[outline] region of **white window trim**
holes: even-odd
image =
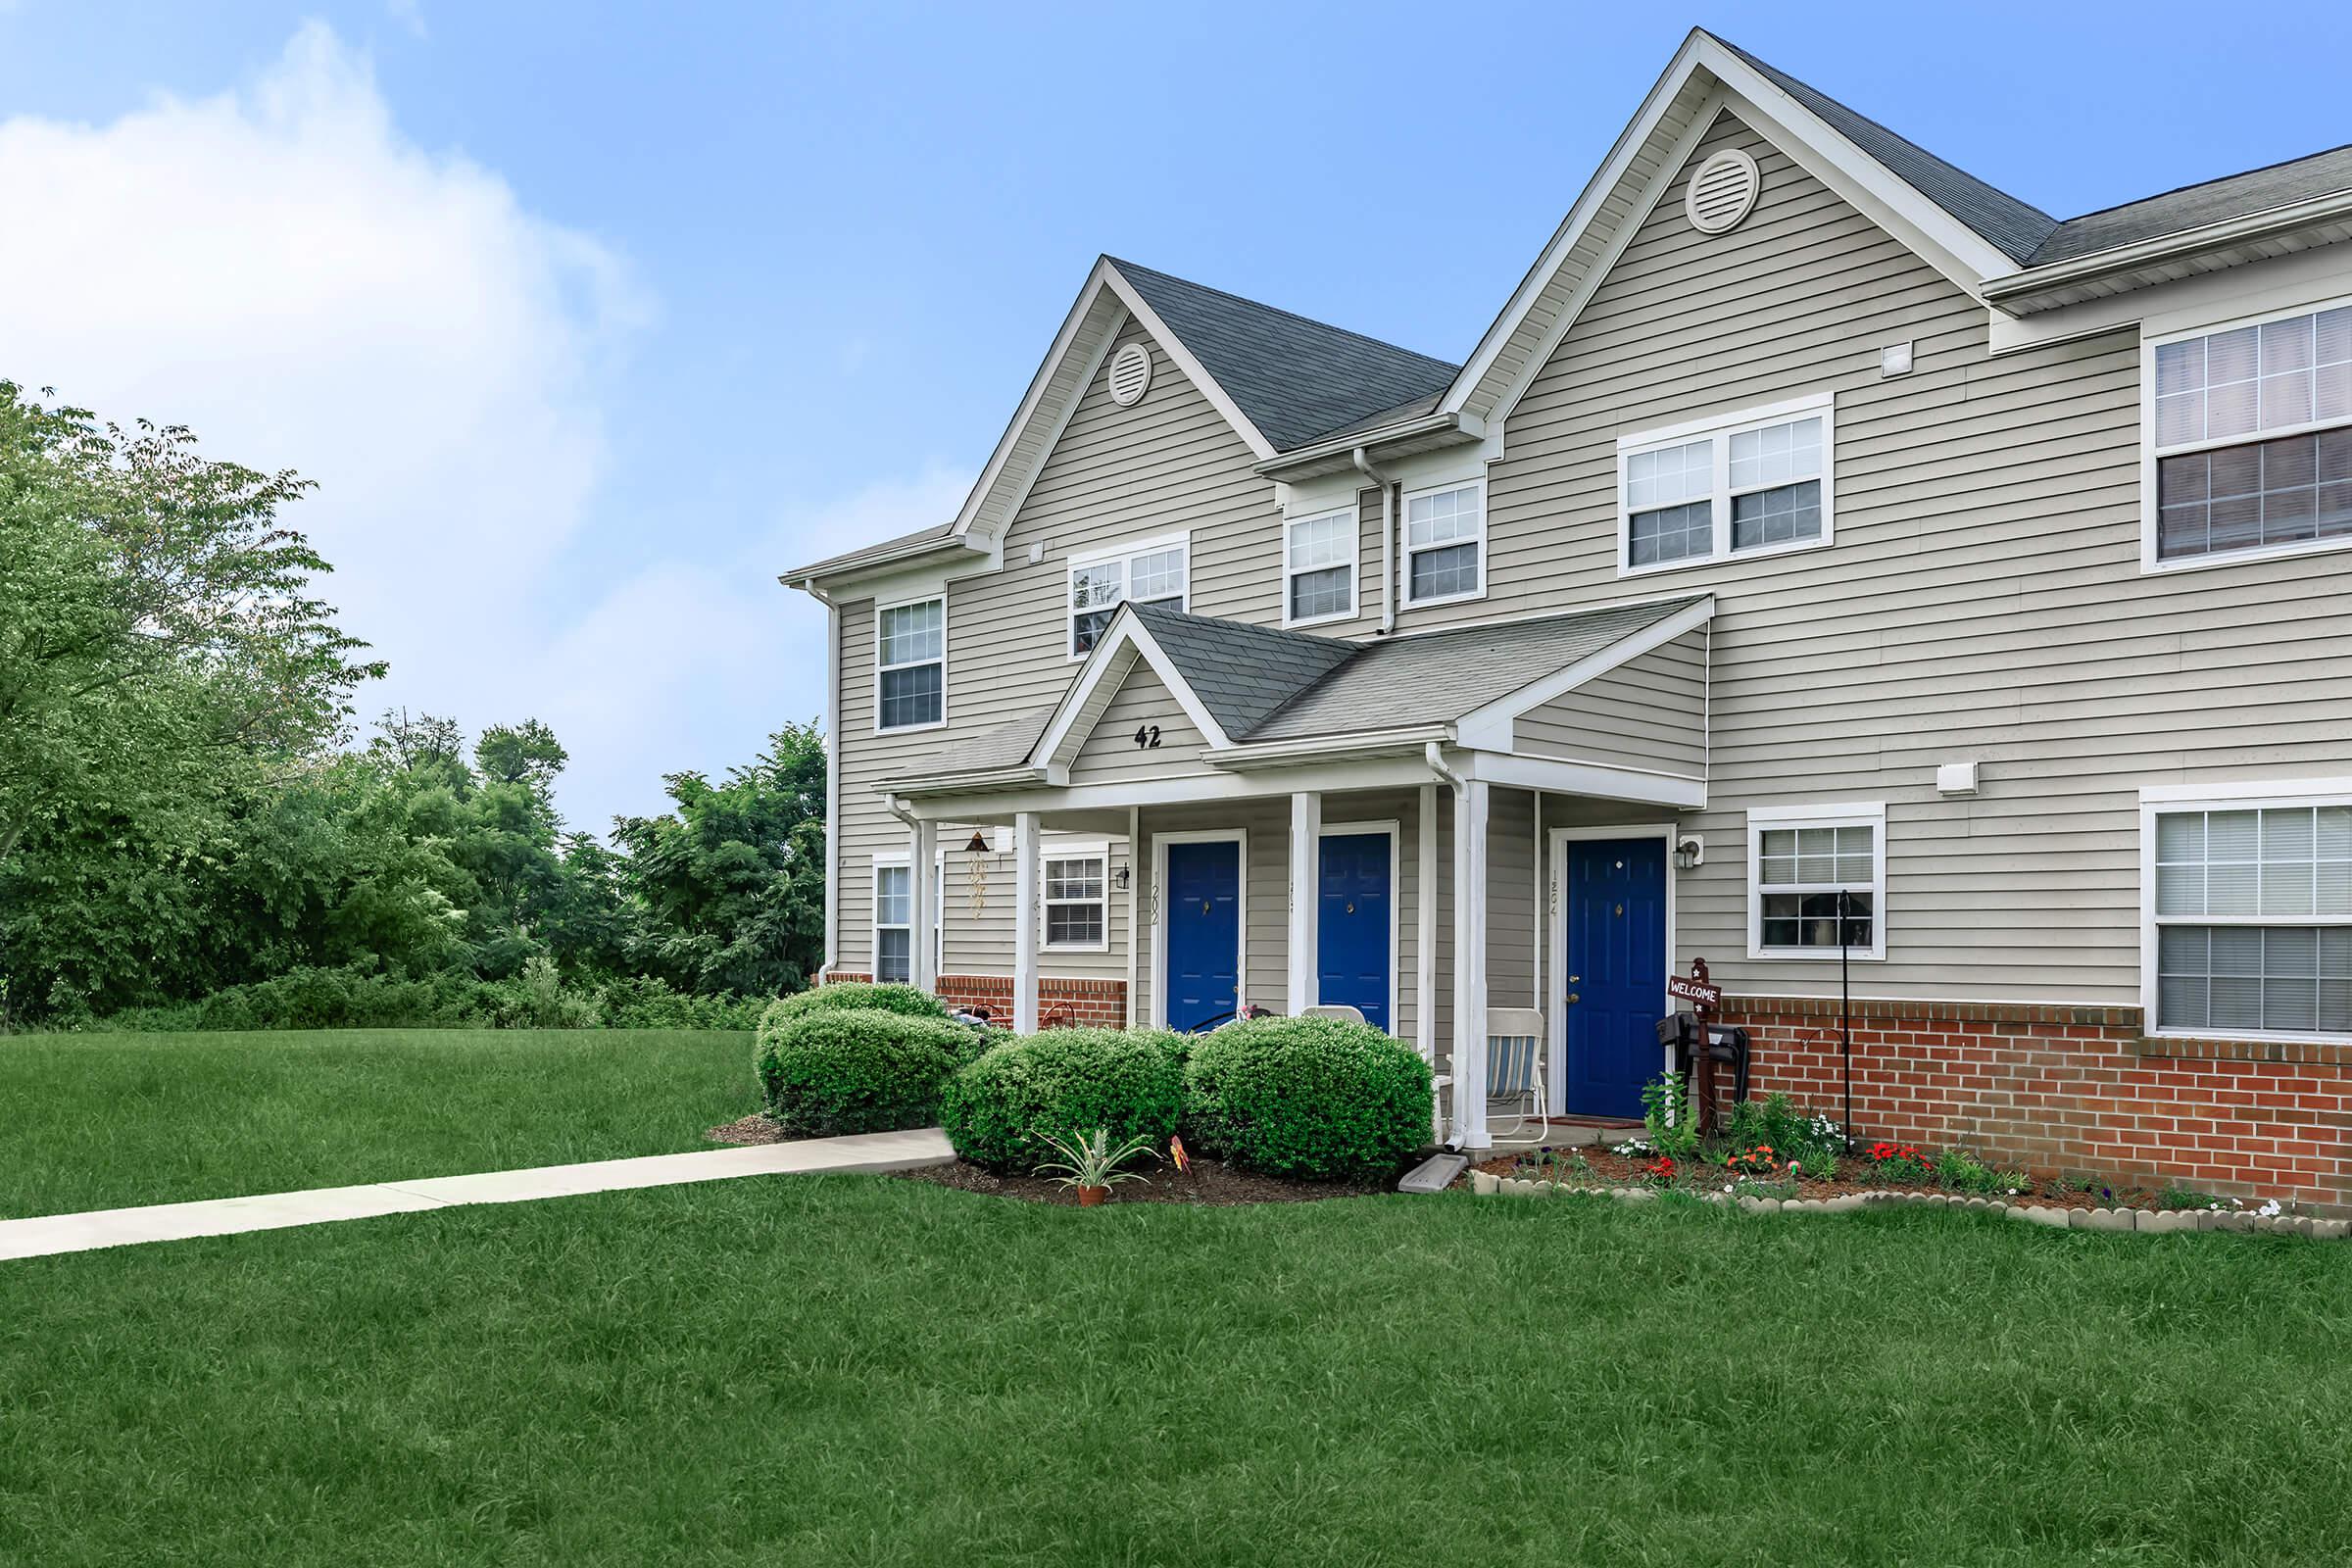
[[[1190,529],[1173,533],[1105,545],[1071,554],[1067,559],[1060,606],[1059,634],[1066,662],[1083,662],[1092,654],[1072,652],[1072,633],[1077,612],[1071,602],[1075,575],[1083,568],[1112,561],[1130,561],[1134,558],[1179,548],[1185,557],[1184,589],[1178,600],[1178,609],[1189,612],[1193,575],[1190,553]],[[1131,572],[1123,575],[1121,604],[1127,603],[1126,587],[1132,580]]]
[[[1112,862],[1107,840],[1056,842],[1040,847],[1038,940],[1040,953],[1105,953],[1109,948]],[[1102,863],[1102,893],[1099,901],[1050,899],[1048,889],[1047,869],[1054,860],[1099,858]],[[1056,903],[1064,905],[1098,904],[1102,911],[1102,939],[1092,943],[1054,942],[1050,937],[1050,908]]]
[[[1874,829],[1874,876],[1869,888],[1873,900],[1872,938],[1869,948],[1841,950],[1850,961],[1884,960],[1888,913],[1886,888],[1887,857],[1886,808],[1884,801],[1798,806],[1755,807],[1746,810],[1746,883],[1748,957],[1762,959],[1837,962],[1841,949],[1766,947],[1762,939],[1761,836],[1766,829],[1870,826]]]
[[[1616,490],[1617,575],[1639,576],[1747,561],[1829,547],[1835,542],[1835,470],[1836,423],[1835,392],[1823,391],[1774,404],[1749,408],[1624,435],[1617,440]],[[1732,437],[1757,428],[1815,416],[1822,420],[1821,498],[1821,532],[1819,538],[1790,541],[1735,552],[1731,547],[1733,531],[1730,472]],[[1640,453],[1688,444],[1702,438],[1711,440],[1714,470],[1710,500],[1713,540],[1709,554],[1640,565],[1632,564],[1627,473],[1628,459]]]
[[[2158,450],[2156,443],[2156,361],[2158,350],[2174,343],[2352,306],[2350,294],[2143,336],[2140,357],[2140,478],[2142,520],[2142,573],[2166,573],[2352,550],[2352,536],[2292,542],[2165,561],[2159,557]],[[2330,419],[2165,448],[2164,457],[2241,446],[2348,426],[2352,420]]]
[[[879,919],[878,872],[886,868],[908,868],[911,863],[910,854],[901,853],[876,853],[871,856],[872,870],[869,874],[869,929],[868,971],[879,982],[879,935],[884,930],[907,929],[896,923],[885,926]],[[946,972],[944,954],[944,876],[945,849],[935,855],[934,889],[934,920],[935,971],[942,974]]]
[[[1402,609],[1421,609],[1478,601],[1487,597],[1490,574],[1488,498],[1486,482],[1482,475],[1421,485],[1403,493],[1396,514],[1396,567],[1398,575],[1396,591]],[[1415,553],[1409,543],[1409,516],[1413,500],[1469,487],[1477,492],[1477,531],[1471,539],[1452,539],[1442,545],[1425,547],[1421,553],[1474,543],[1477,547],[1477,583],[1473,590],[1428,598],[1412,597],[1412,559]]]
[[[875,671],[873,687],[873,733],[895,735],[915,733],[945,727],[948,721],[948,689],[950,629],[948,596],[943,592],[875,604],[873,638]],[[940,718],[921,724],[886,725],[883,721],[883,676],[888,670],[917,667],[937,662],[941,672],[941,700]],[[882,632],[884,616],[889,611],[937,602],[941,610],[941,642],[939,658],[885,665],[882,659]]]
[[[1282,580],[1282,627],[1289,628],[1306,627],[1351,619],[1358,613],[1362,545],[1362,527],[1359,509],[1352,499],[1346,505],[1284,517],[1281,543]],[[1293,618],[1293,583],[1298,576],[1308,574],[1294,569],[1291,564],[1292,530],[1306,524],[1326,521],[1337,517],[1350,523],[1356,545],[1348,564],[1348,603],[1345,611],[1300,618]],[[1310,571],[1337,569],[1321,566]]]
[[[2333,1044],[2352,1042],[2352,1035],[2323,1032],[2160,1028],[2159,918],[2156,907],[2157,819],[2160,815],[2191,811],[2311,808],[2352,805],[2352,776],[2287,781],[2237,781],[2209,785],[2151,786],[2140,789],[2140,987],[2143,1033],[2153,1038],[2251,1040]],[[2221,916],[2173,917],[2184,924],[2250,926],[2310,926],[2341,923],[2313,916]]]

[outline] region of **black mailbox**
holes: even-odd
[[[1736,1026],[1706,1025],[1706,1050],[1711,1060],[1734,1066],[1733,1103],[1744,1102],[1748,1098],[1750,1048],[1748,1032]],[[1699,1023],[1694,1013],[1675,1012],[1660,1018],[1656,1026],[1660,1045],[1675,1048],[1675,1072],[1687,1077],[1695,1063],[1699,1043]]]

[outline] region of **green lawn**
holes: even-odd
[[[0,1561],[33,1564],[1953,1564],[2337,1562],[2352,1552],[2351,1247],[2255,1236],[2109,1237],[1919,1209],[1770,1221],[1677,1203],[1387,1199],[1205,1210],[1140,1204],[1095,1211],[1025,1205],[879,1178],[765,1178],[0,1263]]]
[[[748,1034],[679,1031],[378,1031],[0,1037],[0,1218],[683,1151],[703,1147],[705,1130],[759,1108]]]

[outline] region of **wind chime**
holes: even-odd
[[[965,848],[969,909],[976,922],[985,909],[989,867],[990,846],[984,834],[976,829]]]

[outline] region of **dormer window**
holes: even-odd
[[[1165,604],[1182,610],[1189,601],[1189,535],[1178,535],[1121,546],[1072,560],[1068,577],[1068,657],[1079,660],[1092,650],[1121,603]]]
[[[1728,559],[1828,545],[1833,531],[1832,447],[1834,412],[1832,395],[1822,395],[1626,437],[1619,441],[1619,574],[1649,573]]]

